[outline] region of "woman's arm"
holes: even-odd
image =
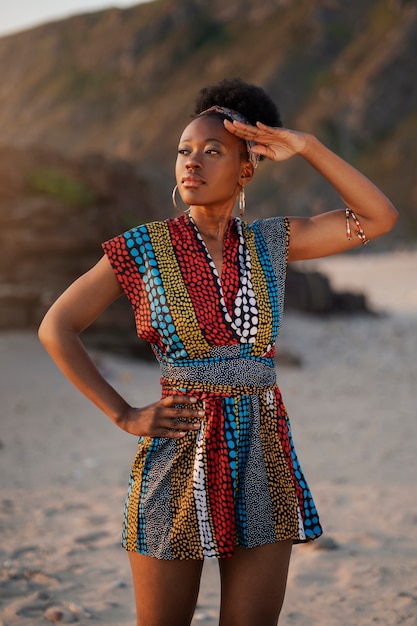
[[[39,328],[39,339],[52,358],[65,375],[79,390],[116,423],[129,407],[122,397],[104,380],[82,344],[79,334],[93,322],[122,292],[121,288],[107,259],[103,257],[93,268],[73,283],[58,299],[48,311]]]
[[[308,162],[330,183],[340,196],[344,204],[355,213],[368,239],[372,239],[389,231],[394,225],[398,217],[398,213],[386,196],[370,181],[361,173],[318,141],[313,135],[280,128],[272,128],[259,123],[255,127],[225,120],[225,125],[227,129],[240,137],[257,142],[253,151],[275,161],[284,161],[295,155],[301,156]],[[289,259],[291,261],[325,256],[345,251],[360,244],[361,240],[355,234],[357,229],[351,217],[350,222],[352,238],[347,239],[345,208],[306,218],[290,218],[291,228]]]
[[[39,331],[40,341],[67,378],[89,399],[117,425],[127,432],[140,436],[150,436],[179,437],[184,436],[185,431],[199,429],[199,423],[178,422],[178,417],[194,417],[198,422],[201,414],[195,410],[173,407],[178,404],[193,403],[194,399],[183,396],[171,396],[159,402],[140,409],[131,407],[109,383],[102,376],[85,349],[79,336],[122,292],[108,259],[104,256],[93,268],[73,283],[50,308],[42,322]]]

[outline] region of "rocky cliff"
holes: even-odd
[[[154,212],[155,201],[147,185],[132,164],[99,156],[71,158],[43,149],[1,148],[0,153],[0,248],[2,252],[0,267],[0,328],[35,328],[50,305],[65,288],[82,273],[89,269],[102,255],[100,243],[131,226],[159,217]],[[95,334],[108,335],[105,342],[109,346],[116,341],[122,330],[125,335],[123,349],[134,340],[132,317],[127,300],[119,299],[92,329]]]
[[[198,0],[158,0],[128,9],[100,11],[49,24],[0,40],[0,144],[18,146],[41,145],[75,156],[96,152],[137,162],[158,195],[159,202],[166,207],[173,184],[172,167],[178,135],[191,113],[194,95],[201,86],[235,74],[264,86],[279,103],[286,125],[313,132],[376,180],[400,208],[403,218],[390,239],[412,239],[417,233],[417,190],[414,176],[417,151],[417,8],[413,0],[241,0],[202,2]],[[330,189],[307,167],[295,160],[280,166],[265,164],[251,187],[248,200],[254,216],[281,213],[304,214],[334,207],[339,202]],[[375,245],[387,245],[388,237]]]
[[[265,87],[278,102],[286,125],[314,133],[373,178],[396,203],[403,217],[393,234],[371,245],[375,249],[400,242],[414,242],[417,232],[417,185],[414,173],[417,154],[417,3],[397,0],[243,0],[202,2],[198,0],[159,0],[124,10],[109,10],[77,16],[0,39],[0,244],[3,252],[0,264],[0,328],[35,326],[52,300],[74,279],[99,258],[101,241],[136,223],[173,214],[170,198],[177,138],[191,113],[197,89],[226,76],[237,76]],[[309,214],[341,205],[330,188],[299,159],[281,165],[263,163],[248,191],[248,219],[275,214]],[[365,309],[365,300],[333,293],[324,277],[289,272],[287,305],[315,312]],[[135,345],[128,305],[120,299],[93,329],[105,347],[121,347],[121,330],[125,349]]]

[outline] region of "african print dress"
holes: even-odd
[[[141,437],[131,473],[125,509],[122,545],[128,550],[163,559],[197,559],[232,556],[235,546],[251,547],[286,539],[301,542],[314,539],[322,533],[315,506],[295,453],[288,417],[277,385],[274,364],[275,343],[282,317],[289,227],[286,218],[259,219],[250,226],[238,219],[231,219],[225,238],[222,280],[196,227],[190,216],[183,216],[137,227],[103,244],[103,248],[134,310],[138,335],[150,343],[161,368],[162,396],[188,394],[198,398],[197,407],[205,407],[205,416],[198,431],[193,431],[178,439]]]

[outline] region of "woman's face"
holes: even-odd
[[[246,184],[253,174],[253,167],[246,157],[244,143],[226,130],[221,119],[213,116],[203,116],[192,121],[185,129],[179,141],[176,165],[176,181],[183,202],[189,206],[209,206],[232,207],[242,184]]]

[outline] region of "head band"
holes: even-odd
[[[245,116],[234,110],[229,108],[215,105],[201,112],[199,116],[207,114],[212,112],[224,114],[224,115],[232,120],[240,122],[244,124],[250,125],[250,123]],[[253,164],[254,169],[256,169],[259,163],[260,159],[260,155],[253,153],[251,149],[257,143],[253,141],[246,140],[245,142],[247,147],[248,157],[249,161]]]

